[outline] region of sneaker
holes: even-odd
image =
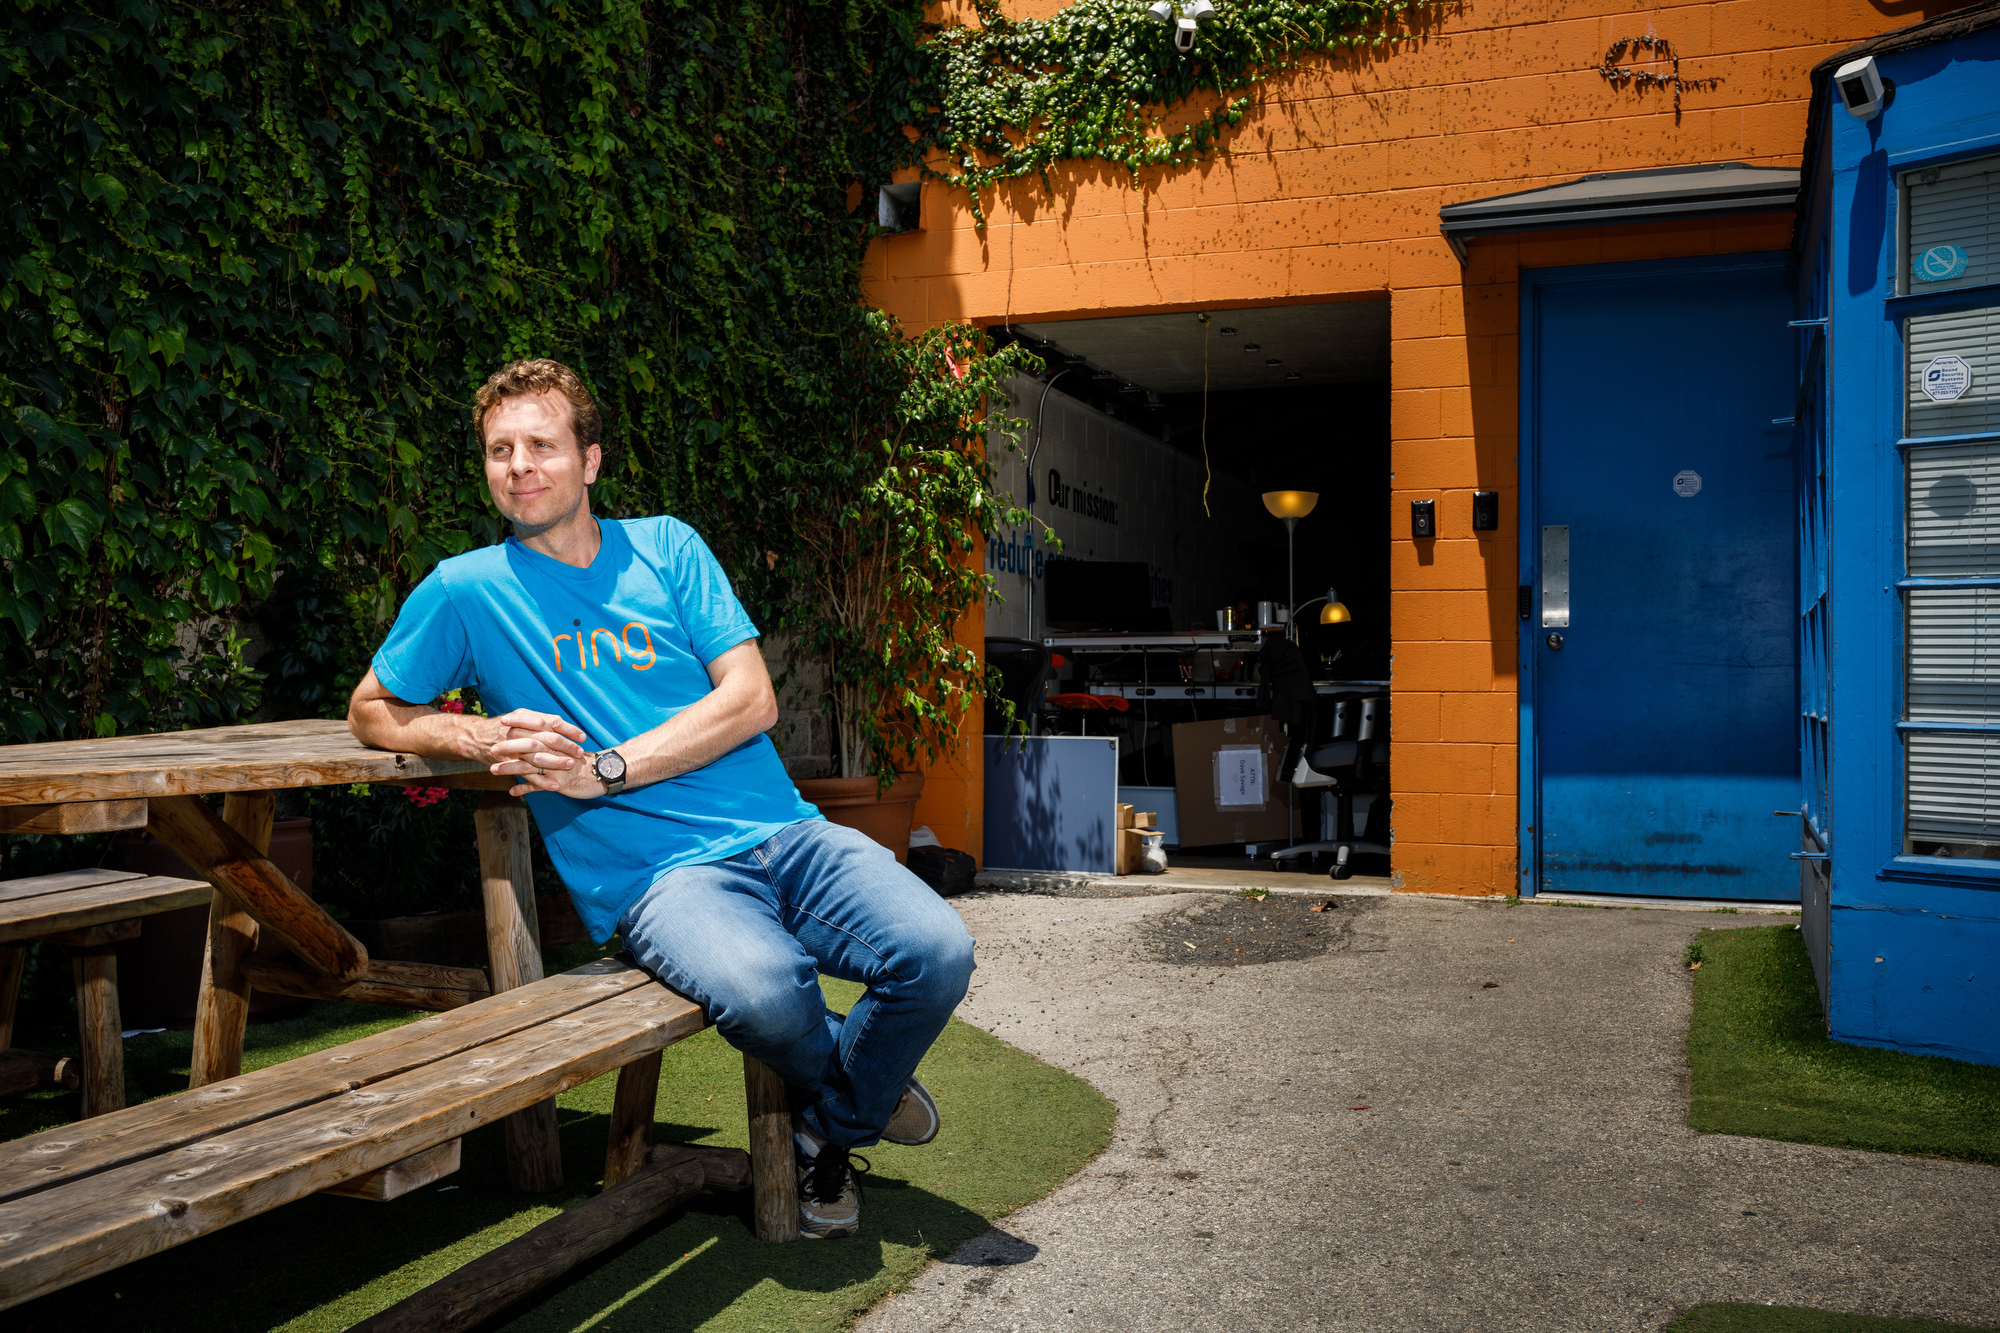
[[[940,1116],[933,1098],[918,1080],[911,1078],[906,1086],[890,1120],[881,1133],[883,1141],[906,1146],[917,1146],[929,1143],[936,1137],[941,1126]]]
[[[854,1235],[859,1230],[860,1172],[870,1169],[867,1161],[836,1145],[826,1144],[811,1158],[799,1153],[799,1202],[801,1239],[830,1239]]]

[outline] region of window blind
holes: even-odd
[[[1913,294],[2000,281],[2000,155],[1905,173],[1902,188],[1906,206],[1905,244],[1899,289]],[[1939,247],[1952,247],[1964,257],[1964,268],[1955,277],[1939,277],[1956,267],[1954,255],[1936,252]]]
[[[1970,433],[2000,429],[2000,306],[1913,316],[1906,323],[1908,378],[1906,432],[1909,436]],[[1969,382],[1954,400],[1938,401],[1926,390],[1926,378],[1938,360],[1956,356],[1969,372]]]
[[[1918,587],[1905,590],[1905,718],[1914,721],[2000,726],[2000,588]],[[1950,579],[2000,576],[2000,441],[1910,449],[1907,472],[1906,567],[1912,577]],[[1907,736],[1906,850],[1919,854],[2000,859],[2000,735],[1910,732]]]

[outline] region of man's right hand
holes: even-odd
[[[581,745],[587,734],[568,720],[544,712],[518,710],[497,718],[442,712],[428,704],[414,704],[386,690],[371,668],[358,685],[350,701],[348,720],[350,731],[365,745],[437,758],[463,759],[486,764],[495,775],[518,776],[541,770],[563,772],[573,767],[587,755]]]

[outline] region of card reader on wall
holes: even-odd
[[[1499,496],[1497,491],[1475,491],[1473,499],[1473,512],[1472,527],[1474,531],[1496,531],[1499,526]]]
[[[1428,499],[1411,501],[1411,536],[1413,540],[1434,539],[1436,535],[1435,518],[1435,501]]]

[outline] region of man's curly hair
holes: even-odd
[[[483,444],[485,422],[494,408],[505,398],[553,391],[567,398],[571,408],[571,425],[581,451],[600,443],[602,419],[595,399],[575,371],[562,363],[549,359],[528,359],[511,362],[494,373],[476,392],[473,408],[473,422]]]

